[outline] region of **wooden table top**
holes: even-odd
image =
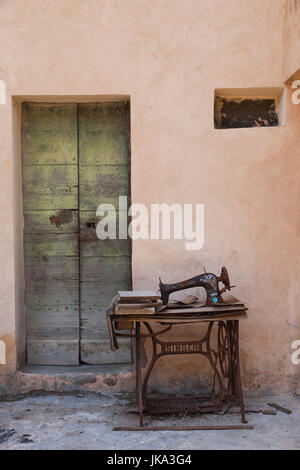
[[[166,307],[151,314],[144,314],[141,309],[135,312],[129,309],[128,313],[124,309],[121,314],[116,309],[113,313],[113,320],[137,321],[144,322],[142,321],[157,322],[182,321],[186,322],[189,321],[197,322],[206,321],[218,321],[221,319],[227,320],[236,319],[243,319],[248,317],[246,313],[247,309],[244,304],[239,302],[237,303],[227,304],[215,306],[208,306],[201,304],[194,306],[181,306],[171,303]]]
[[[117,321],[140,322],[173,323],[195,323],[211,321],[217,321],[236,320],[247,319],[247,315],[246,310],[238,310],[238,311],[222,313],[210,314],[206,314],[206,315],[201,312],[201,316],[195,312],[191,313],[180,314],[176,314],[172,312],[166,311],[162,314],[143,315],[123,314],[120,315],[116,314],[112,314],[112,320]]]
[[[214,322],[234,320],[240,320],[247,319],[247,308],[241,302],[214,306],[205,306],[181,307],[179,308],[175,305],[169,306],[152,314],[145,314],[140,310],[135,313],[131,309],[130,313],[123,309],[122,313],[118,313],[113,307],[114,303],[112,302],[107,313],[108,326],[112,350],[118,349],[116,334],[114,327],[114,323],[118,321],[129,322],[133,324],[137,322],[141,323],[146,322],[150,323],[171,324],[178,324],[182,323],[186,324],[206,322]]]

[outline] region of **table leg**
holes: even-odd
[[[229,364],[228,371],[229,378],[228,386],[230,395],[230,399],[231,401],[236,397],[235,386],[235,363],[234,356],[235,358],[234,348],[235,344],[233,332],[234,330],[233,325],[233,321],[229,320],[227,320],[227,324],[228,350],[228,360]]]
[[[241,383],[240,371],[239,348],[239,322],[238,320],[234,320],[234,324],[233,329],[234,327],[235,349],[235,383],[236,395],[239,402],[241,413],[241,419],[242,423],[247,423],[245,416],[244,403],[243,399],[243,395]]]
[[[136,391],[137,403],[139,410],[139,418],[140,426],[143,427],[143,408],[142,391],[141,368],[141,341],[140,326],[140,322],[136,322],[135,334],[136,358]]]

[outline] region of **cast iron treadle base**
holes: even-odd
[[[222,403],[207,400],[205,401],[198,397],[170,397],[168,398],[147,398],[146,403],[145,412],[151,415],[175,414],[178,415],[191,414],[206,413],[220,411],[223,409]]]

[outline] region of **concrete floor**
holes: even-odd
[[[141,449],[157,449],[161,450],[176,449],[180,450],[203,449],[300,449],[300,398],[290,396],[255,398],[245,398],[246,406],[266,405],[270,401],[275,402],[291,409],[293,414],[287,415],[278,411],[276,416],[253,413],[247,413],[248,423],[255,426],[255,430],[196,431],[112,432],[112,426],[137,425],[138,416],[129,411],[133,404],[131,399],[122,395],[107,396],[91,394],[63,395],[53,394],[27,397],[14,401],[0,401],[0,449],[106,449],[112,450]],[[201,424],[240,424],[239,415],[231,412],[224,415],[203,415],[191,417],[146,418],[146,423],[155,425],[178,424],[192,425]]]

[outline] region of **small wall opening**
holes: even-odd
[[[271,127],[282,126],[284,123],[284,88],[249,88],[247,89],[216,89],[214,96],[214,128],[219,129],[245,128],[258,127]]]

